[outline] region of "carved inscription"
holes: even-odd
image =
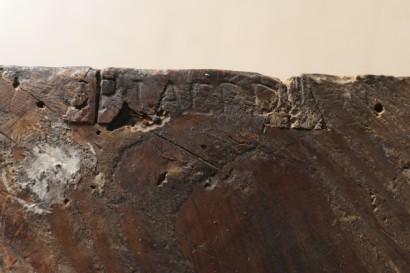
[[[69,105],[65,115],[64,116],[65,120],[72,123],[82,123],[91,124],[95,123],[96,111],[96,103],[98,81],[99,75],[99,71],[90,69],[85,75],[85,76],[77,81],[69,81],[64,88],[64,101]]]
[[[104,77],[101,84],[101,95],[98,113],[98,124],[109,124],[118,116],[125,103],[130,110],[137,115],[150,117],[163,116],[176,117],[181,114],[200,114],[209,115],[224,114],[228,115],[237,112],[263,119],[266,126],[279,127],[309,127],[307,123],[300,122],[296,124],[293,117],[291,126],[292,110],[305,102],[293,99],[294,87],[295,83],[291,85],[291,90],[287,90],[286,86],[275,81],[266,79],[249,81],[245,76],[236,76],[232,78],[221,78],[211,83],[209,79],[211,75],[200,71],[188,74],[191,82],[179,82],[180,76],[183,72],[175,71],[159,74],[155,71],[144,71],[140,73],[134,73],[132,77],[112,70],[103,71]],[[303,114],[296,119],[303,119]],[[298,82],[296,88],[300,88]],[[157,73],[154,78],[153,73]]]

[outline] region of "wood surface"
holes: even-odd
[[[2,66],[0,73],[0,272],[344,272],[381,272],[410,273],[410,78],[375,76],[340,77],[324,75],[301,75],[285,82],[255,73],[209,70],[143,70],[110,68],[99,70],[86,67],[51,68]]]

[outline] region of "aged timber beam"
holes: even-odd
[[[339,77],[324,75],[303,75],[284,82],[254,73],[208,70],[158,71],[110,68],[99,70],[86,67],[51,68],[2,66],[0,74],[0,272],[397,272],[408,272],[410,263],[410,79],[378,76]]]

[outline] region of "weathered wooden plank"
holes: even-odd
[[[100,70],[84,67],[54,68],[33,68],[0,66],[0,269],[5,272],[407,272],[410,267],[410,154],[409,149],[410,79],[378,76],[339,77],[323,75],[301,75],[285,82],[253,73],[207,70],[158,71],[110,68]]]

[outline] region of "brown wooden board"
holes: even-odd
[[[338,272],[410,272],[410,79],[379,76],[340,77],[324,75],[303,75],[284,82],[254,73],[208,70],[143,70],[108,68],[101,70],[84,67],[48,68],[3,66],[0,72],[0,272]]]

